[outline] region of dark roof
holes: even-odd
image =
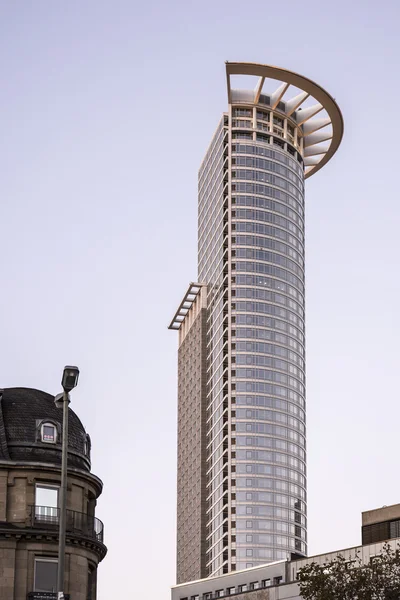
[[[38,390],[26,388],[7,388],[0,391],[0,460],[10,460],[22,462],[42,462],[61,465],[62,410],[56,407],[54,401],[54,396]],[[68,466],[90,471],[90,463],[89,456],[85,455],[85,442],[87,442],[90,451],[90,441],[81,422],[75,413],[69,407]],[[58,433],[57,444],[42,442],[40,436],[40,429],[42,422],[50,421],[56,425]]]

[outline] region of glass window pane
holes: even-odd
[[[35,501],[36,506],[44,506],[48,507],[57,508],[58,504],[58,488],[49,486],[42,486],[38,485],[36,488],[36,503]]]
[[[41,485],[36,485],[35,510],[35,516],[36,520],[40,520],[57,523],[58,521],[58,488],[56,487]]]
[[[55,442],[56,440],[56,431],[54,426],[52,425],[43,425],[43,439],[44,441],[48,441]]]
[[[55,592],[57,585],[57,561],[54,561],[37,559],[35,562],[35,591],[46,592]]]

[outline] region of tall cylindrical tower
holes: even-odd
[[[285,115],[285,103],[271,104],[270,96],[262,95],[257,104],[248,104],[248,95],[237,92],[231,105],[229,119],[231,140],[230,149],[231,193],[230,313],[231,319],[231,405],[232,435],[231,468],[235,473],[235,505],[231,509],[235,515],[236,568],[240,569],[285,557],[289,552],[306,555],[306,484],[305,385],[304,264],[304,176],[302,152],[302,135],[293,115]]]
[[[305,556],[307,552],[306,473],[304,247],[304,180],[320,169],[337,150],[343,134],[343,120],[335,100],[316,83],[292,72],[267,65],[243,63],[226,63],[229,109],[221,119],[199,171],[198,284],[193,284],[174,318],[170,328],[184,330],[180,335],[180,365],[187,365],[195,336],[189,333],[199,306],[198,293],[202,293],[202,359],[195,369],[186,369],[185,381],[180,377],[178,401],[187,432],[189,415],[188,400],[198,407],[199,460],[203,467],[201,500],[197,509],[200,537],[205,540],[203,553],[195,559],[186,542],[185,525],[194,500],[193,491],[179,475],[186,470],[188,482],[187,459],[178,462],[179,494],[182,501],[178,515],[178,566],[178,582],[248,568],[293,555]],[[253,89],[236,89],[233,79],[237,76],[256,77]],[[182,452],[191,439],[180,435],[178,426],[178,441]]]

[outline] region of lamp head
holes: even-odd
[[[79,375],[79,371],[78,367],[74,366],[65,366],[64,369],[62,379],[62,386],[65,392],[69,392],[77,386]]]

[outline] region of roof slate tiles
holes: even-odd
[[[49,462],[55,464],[61,464],[61,436],[59,436],[57,444],[42,443],[38,437],[38,428],[41,422],[48,419],[56,424],[60,434],[62,430],[62,410],[56,407],[54,401],[54,396],[42,391],[26,388],[7,388],[0,391],[0,460],[12,460],[30,462]],[[69,424],[68,447],[75,452],[68,455],[68,465],[90,471],[90,461],[85,455],[86,432],[81,422],[75,413],[69,408]]]

